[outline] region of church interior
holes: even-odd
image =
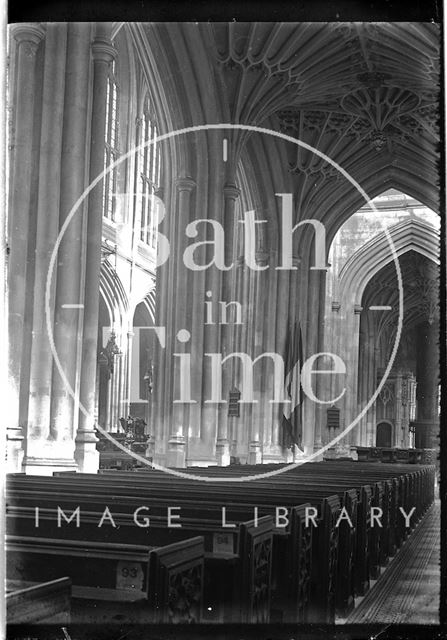
[[[8,619],[15,624],[292,623],[387,622],[377,595],[384,592],[394,608],[390,622],[415,622],[403,614],[418,607],[421,621],[437,623],[439,516],[440,320],[439,25],[433,23],[181,22],[128,23],[13,23],[8,30],[7,298],[9,387],[6,416]],[[432,596],[425,612],[427,592],[397,590],[405,570],[411,586],[424,581]],[[401,599],[408,609],[396,615]]]

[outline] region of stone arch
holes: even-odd
[[[109,314],[112,328],[118,331],[123,324],[129,309],[129,304],[127,295],[123,285],[119,277],[116,272],[106,259],[101,265],[100,276],[100,293],[103,298]]]
[[[331,334],[330,345],[325,345],[325,351],[333,352],[342,357],[346,365],[345,394],[340,404],[342,411],[344,426],[348,426],[359,412],[358,398],[359,380],[359,352],[361,304],[363,293],[369,281],[382,269],[394,261],[386,234],[383,232],[373,238],[351,256],[340,271],[338,297],[333,302],[327,325]],[[439,264],[439,232],[425,222],[412,218],[403,221],[388,229],[398,258],[412,250]],[[365,430],[364,420],[353,430],[350,440],[357,443],[360,439],[361,429]],[[334,397],[335,382],[331,381],[326,388],[331,389],[329,397]],[[366,318],[365,330],[369,332],[368,318]]]
[[[107,311],[108,317],[108,324],[104,324],[104,313],[99,313],[98,340],[98,351],[103,351],[112,333],[116,336],[116,345],[120,353],[119,357],[115,356],[113,366],[107,372],[98,363],[97,380],[97,397],[96,402],[99,421],[102,427],[108,430],[116,430],[123,402],[125,386],[125,377],[127,354],[125,337],[129,304],[127,295],[120,278],[108,260],[104,260],[101,265],[99,290],[100,296],[100,312],[101,307]]]
[[[152,384],[155,336],[153,331],[149,331],[147,327],[153,326],[155,322],[155,289],[151,289],[133,309],[132,318],[132,331],[133,335],[132,354],[130,361],[130,377],[129,381],[131,398],[130,411],[131,415],[142,418],[148,423],[150,418],[148,411],[148,383]]]
[[[138,307],[143,306],[149,317],[151,322],[153,323],[155,322],[156,306],[156,291],[154,286],[135,306],[133,312],[133,316],[135,316],[135,313]]]
[[[413,175],[409,175],[402,169],[386,166],[373,173],[361,181],[361,185],[371,200],[390,189],[395,189],[413,198],[439,214],[439,201],[436,188],[427,183],[418,184]],[[330,195],[331,208],[326,217],[331,220],[324,220],[327,233],[327,247],[329,248],[338,229],[361,207],[365,204],[365,200],[357,189],[352,188],[349,192],[340,193],[340,197],[334,200],[334,194]]]
[[[385,233],[385,231],[371,240],[351,256],[343,267],[340,273],[340,290],[339,301],[341,305],[350,298],[354,304],[360,304],[364,290],[369,280],[385,266],[393,260],[390,244]],[[399,256],[408,251],[415,250],[439,265],[439,233],[429,225],[417,219],[410,219],[391,227],[389,231],[397,256]]]

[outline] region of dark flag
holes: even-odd
[[[285,367],[285,382],[284,397],[291,402],[284,403],[283,408],[283,445],[288,448],[293,449],[296,447],[301,450],[302,433],[302,419],[303,391],[300,382],[300,373],[303,360],[302,335],[300,325],[295,322],[293,331],[289,331],[286,342]]]

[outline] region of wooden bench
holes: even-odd
[[[64,492],[61,485],[57,487],[57,495],[49,493],[50,488],[56,489],[50,479],[34,478],[32,484],[26,479],[21,496],[10,487],[8,494],[9,512],[8,520],[12,521],[11,529],[23,535],[33,531],[34,523],[33,505],[40,506],[40,529],[47,535],[71,535],[66,527],[55,529],[56,505],[60,505],[69,513],[82,502],[89,510],[82,520],[82,535],[103,539],[106,532],[109,540],[116,540],[116,535],[121,535],[123,540],[133,536],[134,540],[158,543],[160,538],[191,535],[200,531],[205,535],[206,548],[210,553],[213,549],[215,537],[223,532],[228,536],[234,537],[237,549],[237,529],[222,530],[221,519],[213,522],[211,518],[221,507],[216,507],[215,502],[191,500],[191,493],[189,489],[181,501],[178,494],[173,493],[172,486],[162,488],[167,493],[165,498],[146,498],[145,502],[151,509],[151,529],[137,529],[130,515],[132,511],[141,501],[129,495],[118,495],[118,491],[113,490],[109,481],[96,496],[82,491],[81,484],[91,489],[92,481],[86,483],[78,477],[68,481],[66,489],[72,487],[73,493]],[[304,503],[301,508],[290,508],[288,530],[279,530],[275,536],[275,556],[294,560],[294,564],[287,564],[294,580],[285,581],[282,570],[276,584],[273,599],[278,606],[288,602],[296,603],[298,592],[303,598],[296,614],[304,617],[308,586],[305,568],[311,566],[309,543],[312,535],[312,526],[305,527]],[[181,505],[183,529],[166,530],[166,524],[156,511],[172,501],[174,495],[176,504]],[[105,532],[97,527],[99,510],[113,502],[115,509],[120,508],[118,530],[110,528]],[[227,504],[229,521],[242,518],[253,512],[249,499],[246,505],[228,502],[224,495],[218,503]],[[326,492],[321,492],[318,500],[321,513],[328,513],[336,507],[333,518],[339,513],[339,500],[335,497],[335,506],[325,498]],[[337,572],[333,561],[329,562],[328,545],[324,545],[325,551],[320,553],[317,561],[327,565],[326,573]],[[272,513],[273,507],[267,504],[260,504],[258,514]],[[51,513],[46,513],[41,505],[53,506]],[[322,526],[320,534],[329,536],[329,532]],[[302,549],[297,548],[301,540],[307,540]],[[295,604],[284,607],[292,612]],[[29,505],[28,513],[22,510],[26,507],[21,505]],[[319,581],[319,591],[325,581]],[[276,548],[281,548],[284,552],[278,553]],[[270,499],[272,505],[279,501]],[[324,599],[327,604],[328,599],[326,593]],[[139,487],[136,492],[142,494]]]
[[[6,586],[6,620],[8,624],[24,624],[28,623],[37,624],[56,624],[65,625],[70,623],[71,599],[71,578],[63,577],[46,582],[34,582],[19,580],[8,580]]]
[[[57,497],[44,492],[33,491],[33,495],[24,496],[22,500],[18,497],[8,506],[7,531],[24,536],[44,535],[57,541],[76,537],[83,545],[102,544],[111,546],[129,541],[145,545],[156,546],[187,540],[200,533],[206,547],[206,603],[205,620],[233,619],[240,622],[237,611],[239,599],[234,598],[235,586],[240,585],[243,573],[242,558],[256,556],[258,546],[263,542],[258,536],[265,538],[267,529],[273,537],[273,522],[271,516],[260,517],[256,523],[247,520],[247,509],[243,513],[245,521],[227,537],[225,552],[216,543],[217,534],[222,533],[221,520],[217,520],[217,509],[207,510],[208,519],[182,516],[182,528],[166,529],[166,517],[161,515],[160,507],[151,503],[150,528],[137,527],[132,516],[132,510],[137,504],[129,498],[120,503],[115,500],[115,510],[113,514],[117,528],[111,526],[97,527],[107,499],[96,496],[89,503],[89,496],[78,493],[73,502],[61,493]],[[62,507],[68,518],[80,501],[89,507],[81,512],[81,525],[78,529],[75,522],[63,524],[59,529],[56,525],[57,505]],[[35,527],[35,509],[33,502],[40,505],[39,529]],[[270,582],[264,590],[270,599]],[[241,537],[241,532],[252,531],[252,535]],[[200,507],[194,503],[195,512],[200,511]],[[254,587],[247,585],[248,592]],[[239,597],[247,597],[242,592]]]
[[[151,548],[137,545],[104,543],[36,537],[13,536],[7,535],[6,542],[8,579],[18,581],[54,580],[57,574],[69,575],[72,586],[73,609],[77,614],[77,622],[94,622],[99,616],[102,621],[109,622],[126,617],[135,622],[198,622],[202,620],[203,598],[203,575],[204,557],[203,538],[198,537],[160,548]]]
[[[377,549],[379,536],[383,532],[376,527],[373,531],[368,525],[368,515],[372,499],[374,498],[370,491],[362,491],[362,496],[363,500],[368,500],[364,510],[364,520],[365,524],[361,524],[360,529],[367,529],[367,534],[363,534],[361,539],[364,540],[369,537],[373,539],[369,544],[372,558],[367,562],[368,549],[367,548],[362,552],[357,552],[357,563],[363,563],[363,571],[359,571],[359,567],[357,567],[354,573],[358,576],[364,575],[364,578],[357,580],[360,586],[357,587],[362,594],[367,586],[369,578],[368,571],[368,566],[371,567],[372,577],[377,575],[379,560],[379,553]],[[339,594],[344,586],[345,595],[339,598],[339,607],[349,606],[349,598],[353,602],[352,590],[350,593],[350,581],[343,574],[343,572],[339,572],[341,586],[340,585]],[[111,474],[114,479],[122,484],[130,481],[134,491],[136,488],[136,484],[140,485],[139,492],[144,486],[144,482],[135,480],[136,479],[125,474],[116,475]],[[166,483],[166,478],[164,475],[157,478],[150,472],[151,484],[158,480],[157,489],[158,496]],[[349,571],[349,567],[353,565],[345,563],[346,553],[344,557],[343,543],[343,534],[341,535],[340,556],[344,561],[339,563],[342,567],[346,567],[345,573]],[[273,488],[269,486],[260,487],[259,480],[249,485],[245,484],[246,487],[257,487],[256,491],[262,490],[264,497],[266,492]],[[169,484],[169,494],[173,496],[173,483],[177,479],[172,479]],[[296,502],[299,497],[294,489],[291,490],[293,494],[292,499]],[[348,512],[354,522],[356,518],[349,510],[352,507],[348,507]],[[185,483],[180,480],[180,488],[185,490]],[[194,491],[203,490],[203,486],[198,489],[196,482]],[[353,539],[355,532],[352,528],[350,533]],[[224,495],[221,501],[224,499],[228,489],[224,489]],[[281,495],[283,498],[285,489],[281,489]],[[205,494],[210,488],[204,488]],[[354,501],[351,493],[350,502]],[[222,485],[219,485],[219,490],[222,491]],[[326,483],[328,478],[324,477],[323,479]],[[110,486],[109,480],[105,485]],[[353,542],[349,545],[352,550]],[[343,606],[343,597],[346,603]],[[95,483],[101,482],[96,479]],[[331,491],[335,487],[330,487]],[[213,488],[214,495],[216,490]],[[335,488],[340,490],[340,487]],[[253,500],[250,497],[249,501]],[[305,498],[310,497],[306,495]]]
[[[378,482],[379,475],[362,477],[363,482],[370,482],[371,488],[364,491],[358,488],[357,500],[366,500],[366,505],[363,511],[363,520],[359,525],[360,529],[367,528],[369,539],[369,550],[365,549],[363,555],[371,554],[369,564],[372,579],[378,576],[380,564],[385,564],[395,545],[390,544],[390,539],[393,540],[395,532],[393,524],[396,520],[398,514],[396,512],[397,498],[390,495],[398,490],[391,480],[382,482]],[[289,471],[274,479],[275,491],[283,497],[287,494],[292,499],[299,498],[294,486],[298,482],[302,490],[306,484],[306,490],[316,491],[314,487],[319,485],[326,487],[326,493],[337,493],[342,498],[342,502],[351,518],[355,523],[355,517],[352,513],[352,494],[348,501],[345,494],[349,487],[356,484],[355,477],[351,482],[326,475],[311,474],[311,478],[303,476],[296,478]],[[378,507],[382,510],[384,526],[381,530],[377,527],[370,527],[368,520],[371,506]],[[270,482],[257,480],[244,485],[252,488],[257,487],[257,491],[262,491],[264,496],[271,488]],[[149,471],[152,486],[158,483],[164,484],[164,479],[156,476]],[[389,524],[390,530],[390,536],[385,536],[385,529]],[[219,492],[219,488],[213,488],[213,493]],[[248,474],[249,470],[235,473]],[[394,509],[394,513],[390,514],[390,509]],[[218,485],[221,491],[223,485]],[[116,479],[121,476],[114,475]],[[356,533],[352,531],[352,537]],[[139,473],[139,475],[148,475]]]
[[[357,446],[355,447],[358,457],[358,461],[363,462],[377,462],[390,463],[399,462],[415,464],[423,464],[423,450],[414,448],[403,449],[392,447],[369,447]]]
[[[340,500],[336,497],[326,498],[327,490],[314,490],[311,496],[308,491],[304,494],[300,495],[294,490],[290,499],[282,493],[280,505],[291,505],[290,525],[286,532],[280,531],[275,537],[275,549],[286,549],[281,553],[275,551],[275,558],[300,558],[300,564],[288,565],[290,569],[303,578],[298,582],[296,578],[287,582],[295,591],[285,587],[284,572],[279,568],[275,573],[278,577],[274,583],[273,601],[277,608],[290,612],[284,614],[292,616],[295,608],[295,621],[297,615],[305,619],[306,601],[318,602],[319,607],[323,606],[329,618],[333,620],[335,599],[335,593],[337,586],[337,557],[332,546],[337,550],[339,530],[345,536],[345,528],[335,526],[340,510]],[[130,511],[139,501],[129,495],[122,495],[123,491],[130,492],[123,485],[125,480],[120,477],[119,486],[113,489],[111,479],[102,479],[103,485],[96,497],[91,494],[92,481],[85,482],[86,478],[80,476],[76,479],[65,477],[58,486],[58,499],[49,497],[45,494],[45,486],[50,487],[49,479],[36,478],[24,497],[25,503],[29,504],[32,496],[37,491],[35,498],[35,505],[55,503],[62,503],[67,506],[68,493],[61,491],[65,482],[65,488],[76,487],[70,499],[72,509],[81,502],[85,505],[89,504],[89,509],[101,507],[99,500],[110,505],[110,500],[104,500],[104,495],[113,496],[113,502],[117,507],[119,501]],[[304,509],[297,510],[292,506],[298,502],[303,505],[308,497],[312,498],[313,503],[318,509],[321,525],[314,534],[317,544],[315,548],[319,549],[313,564],[312,598],[306,597],[308,580],[302,567],[311,567],[309,545],[305,543],[304,550],[296,548],[297,544],[311,536],[311,526],[305,527]],[[145,503],[151,506],[151,511],[157,503],[169,503],[169,499],[175,499],[176,504],[182,505],[182,510],[188,515],[188,501],[190,502],[191,490],[186,487],[186,493],[181,497],[171,481],[167,486],[157,486],[157,498],[146,498]],[[242,497],[238,496],[239,503],[234,502],[235,498],[230,503],[227,497],[228,489],[219,486],[219,504],[227,505],[228,513],[228,520],[246,515],[254,499],[250,494],[245,496],[246,507],[241,504]],[[206,535],[205,528],[209,526],[210,509],[217,509],[213,503],[203,501],[210,489],[201,486],[195,489],[196,494],[200,490],[200,508],[194,499],[195,517],[201,516],[195,526]],[[273,506],[278,504],[279,500],[276,494],[266,495],[272,488],[263,491],[263,504],[258,505],[260,514],[272,512]],[[350,581],[340,580],[339,585],[349,602],[350,607],[353,603],[353,595]],[[347,568],[348,575],[352,566],[352,557],[341,557],[340,567]],[[146,480],[141,479],[143,486],[131,486],[133,492],[143,496]],[[356,522],[356,517],[352,510],[355,502],[355,490],[350,497],[351,518]],[[96,524],[92,522],[90,535],[102,535],[96,528]],[[22,521],[17,511],[13,515],[16,526]],[[151,520],[151,536],[154,537],[156,522]],[[301,605],[296,608],[297,592],[301,597]],[[88,486],[89,494],[81,491],[80,485]],[[185,529],[191,524],[182,516]],[[10,493],[10,497],[17,505],[20,501]],[[315,607],[312,616],[321,619],[321,611],[318,617]],[[120,521],[120,531],[124,534],[124,523]],[[134,536],[141,536],[141,531],[135,530]],[[292,529],[301,531],[298,538]],[[125,535],[125,540],[132,534],[130,530]],[[329,527],[324,526],[326,520],[331,522]],[[352,537],[352,532],[346,531],[347,536]],[[31,525],[31,512],[27,516]],[[217,530],[222,531],[220,521]],[[186,535],[177,530],[177,535]],[[57,535],[61,535],[61,530],[57,530]],[[210,551],[211,540],[207,545]],[[185,486],[179,487],[185,492]],[[162,529],[161,535],[167,535]],[[330,587],[331,593],[325,590]],[[44,531],[49,535],[48,528]],[[285,538],[284,533],[290,534]]]
[[[155,493],[163,503],[175,500],[185,509],[193,494],[193,501],[200,501],[200,509],[204,508],[203,499],[212,496],[211,504],[226,504],[235,516],[250,504],[259,504],[261,495],[260,514],[266,514],[273,504],[296,505],[311,496],[311,501],[321,500],[321,493],[337,492],[342,499],[343,506],[349,502],[358,503],[356,526],[347,530],[346,523],[341,524],[337,543],[339,560],[335,575],[337,584],[334,591],[338,612],[349,607],[355,593],[362,593],[367,589],[370,577],[376,577],[379,565],[384,564],[398,545],[388,534],[393,531],[398,506],[407,505],[417,497],[419,512],[431,502],[433,471],[422,467],[416,475],[414,465],[362,465],[358,463],[342,462],[305,465],[275,477],[266,482],[257,480],[249,483],[202,483],[169,477],[164,473],[151,470],[134,474],[113,472],[107,474],[87,476],[78,474],[75,478],[69,474],[60,474],[57,485],[67,499],[71,487],[76,486],[77,504],[87,499],[86,486],[89,492],[88,500],[101,500],[112,495],[115,503],[129,500],[130,496],[143,496],[146,504],[148,492]],[[284,558],[300,557],[300,547],[286,542],[286,536],[274,536],[273,553],[272,608],[278,607],[283,610],[284,620],[293,619],[294,611],[299,610],[300,619],[306,619],[306,604],[299,594],[305,580],[294,585],[294,591],[285,592],[281,580],[275,580],[275,575],[281,575],[283,566],[289,566]],[[326,533],[324,553],[317,552],[319,539],[315,536],[311,597],[314,606],[321,598],[321,593],[315,593],[315,584],[322,584],[318,577],[322,557],[330,558],[330,535]],[[194,469],[192,473],[221,476],[226,474],[231,477],[260,472],[260,468],[246,465],[237,467]],[[371,529],[367,510],[372,504],[383,508],[384,527]],[[207,527],[206,514],[201,513],[198,526]],[[326,595],[328,620],[331,619],[331,598]],[[39,490],[45,492],[49,479],[39,479],[35,481],[43,483]],[[346,558],[350,553],[354,560],[346,565],[340,562],[340,558]],[[301,566],[309,566],[309,554],[307,550],[307,559],[301,561]],[[272,465],[264,465],[262,471],[278,468]],[[309,620],[318,613],[311,607]],[[157,499],[150,497],[151,510]],[[314,489],[319,484],[326,486],[324,490]],[[366,481],[371,484],[358,486]],[[20,486],[17,475],[14,480]],[[345,489],[357,485],[357,489]],[[85,488],[80,494],[79,487]]]

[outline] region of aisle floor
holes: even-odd
[[[371,588],[365,597],[356,600],[356,607],[346,620],[340,620],[339,623],[355,624],[374,623],[425,624],[439,624],[440,556],[440,503],[438,499],[425,515],[412,534],[376,581],[372,583]]]

